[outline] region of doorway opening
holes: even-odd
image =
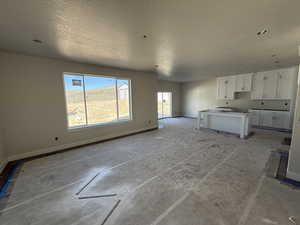
[[[170,92],[158,92],[157,94],[158,112],[158,119],[169,118],[167,117],[172,117],[172,93]]]

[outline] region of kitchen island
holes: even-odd
[[[244,139],[245,137],[249,135],[249,114],[247,113],[237,112],[233,112],[213,111],[208,110],[206,111],[199,111],[198,113],[197,126],[198,129],[203,128],[213,129],[214,130],[227,132],[237,134],[239,134],[240,138]]]

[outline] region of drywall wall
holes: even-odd
[[[5,149],[9,160],[21,158],[41,153],[96,141],[122,135],[151,128],[157,127],[157,106],[156,102],[157,80],[157,75],[153,73],[149,73],[103,67],[64,61],[55,59],[29,56],[2,51],[0,54],[0,73],[6,75],[0,77],[0,97],[4,105],[2,114],[4,118],[3,125],[3,137],[5,145]],[[65,102],[65,96],[62,72],[71,72],[122,77],[131,79],[132,85],[132,101],[133,121],[118,123],[102,126],[97,126],[69,131],[67,128],[67,120]],[[58,137],[57,142],[54,137]]]
[[[187,82],[182,84],[182,111],[184,116],[192,117],[196,117],[199,110],[204,110],[216,107],[232,107],[240,109],[246,112],[249,108],[272,109],[291,109],[293,114],[295,100],[284,101],[280,100],[264,100],[264,101],[251,100],[250,96],[250,92],[236,93],[236,100],[216,100],[217,88],[217,79],[210,79],[208,80],[193,82]],[[297,77],[298,71],[298,67],[292,67],[288,69],[290,69],[294,72]],[[294,100],[296,95],[297,85],[295,81],[294,94]],[[260,104],[263,102],[264,105]],[[287,105],[284,104],[287,103]]]
[[[181,113],[181,83],[168,81],[163,80],[159,80],[158,83],[158,92],[172,92],[172,116],[174,117],[183,115]]]
[[[4,150],[3,140],[2,137],[2,131],[0,127],[0,174],[2,170],[5,166],[6,162],[6,160]]]
[[[300,131],[300,92],[299,88],[298,89],[296,100],[295,114],[294,119],[293,130],[292,141],[290,150],[288,166],[287,175],[290,178],[296,180],[300,182]],[[298,87],[299,87],[300,84],[300,76],[298,76]],[[300,75],[300,70],[299,73]]]

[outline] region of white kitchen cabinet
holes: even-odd
[[[291,129],[290,122],[290,112],[286,111],[282,111],[264,110],[249,110],[250,116],[250,123],[252,126],[263,127],[275,128],[280,129],[284,129],[288,130]]]
[[[283,112],[277,111],[272,113],[272,127],[277,128],[289,129],[290,127],[290,113],[288,112]]]
[[[275,99],[277,96],[277,74],[273,74],[275,73],[272,71],[266,71],[268,72],[264,72],[262,76],[263,76],[263,99]]]
[[[292,91],[291,91],[293,88],[294,76],[293,76],[286,71],[281,71],[277,73],[277,83],[278,81],[277,88],[277,98],[280,99],[291,99],[292,97]]]
[[[260,126],[267,127],[272,127],[273,123],[272,124],[272,119],[273,111],[261,111],[260,114]]]
[[[250,124],[254,126],[259,126],[260,124],[260,110],[249,110],[250,116]]]
[[[236,78],[236,87],[235,91],[238,92],[247,92],[251,91],[252,87],[252,74],[244,74],[240,75],[237,75]]]
[[[264,82],[262,74],[255,74],[254,76],[253,74],[252,84],[253,82],[252,86],[251,99],[262,99],[264,86]]]
[[[224,100],[230,100],[234,99],[235,83],[235,76],[229,76],[227,77],[223,77],[217,78],[217,99]]]
[[[287,69],[283,69],[281,70],[273,71],[269,71],[256,73],[253,77],[253,82],[251,95],[251,99],[256,100],[287,100],[292,99],[293,90],[293,86],[295,81],[295,74],[293,70]]]

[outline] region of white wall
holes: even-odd
[[[183,98],[182,107],[182,111],[184,116],[195,117],[197,116],[197,111],[202,110],[213,108],[217,106],[222,107],[234,107],[246,111],[250,108],[271,109],[291,109],[293,114],[294,106],[294,100],[290,101],[274,100],[263,100],[265,101],[251,100],[250,97],[250,92],[246,93],[236,93],[236,100],[216,100],[217,88],[217,81],[214,77],[214,79],[204,80],[205,81],[187,82],[182,84],[182,100]],[[297,77],[298,74],[298,66],[289,68]],[[294,93],[294,99],[296,95],[297,85],[295,82]],[[264,105],[260,105],[263,101]],[[287,105],[284,104],[287,103]]]
[[[172,116],[174,117],[183,115],[181,113],[181,83],[168,81],[163,80],[159,80],[158,83],[158,91],[161,92],[172,92]]]
[[[0,54],[0,100],[3,102],[2,115],[4,119],[3,124],[3,136],[7,157],[11,160],[30,156],[39,153],[53,151],[64,148],[121,135],[150,128],[157,127],[157,107],[156,102],[157,80],[157,75],[153,73],[148,73],[110,68],[64,61],[55,59],[29,56],[1,51]],[[71,132],[67,130],[67,122],[64,89],[62,77],[63,72],[71,72],[107,75],[130,78],[132,79],[132,91],[133,121],[117,124],[105,126],[99,126],[80,129]],[[55,137],[59,137],[59,141],[54,141]]]
[[[292,141],[290,150],[288,167],[287,176],[292,179],[296,180],[300,182],[300,92],[299,88],[298,89],[296,101],[296,106],[294,120],[293,130]],[[298,87],[299,87],[300,83],[300,76],[298,78]],[[299,73],[300,74],[300,70]]]
[[[5,166],[6,162],[6,160],[4,150],[3,142],[2,137],[2,131],[0,128],[0,174],[2,170]]]

